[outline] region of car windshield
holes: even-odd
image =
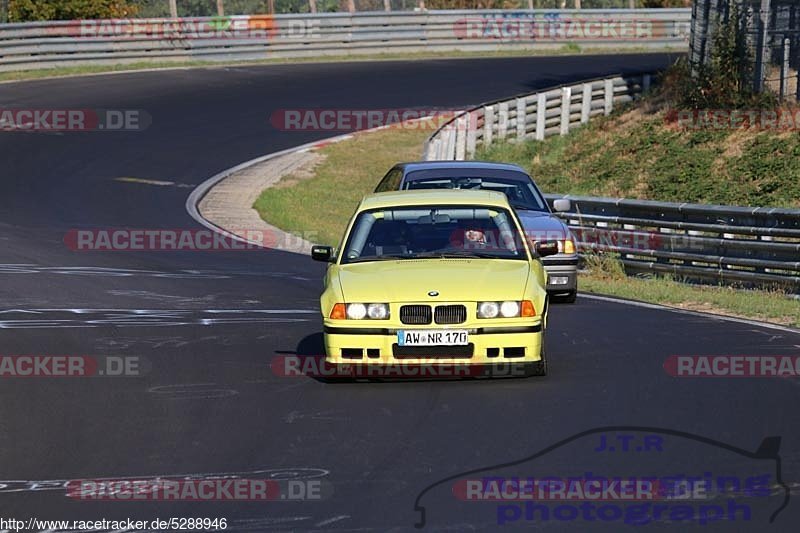
[[[365,211],[358,215],[347,238],[341,263],[350,263],[381,260],[437,258],[494,258],[526,260],[527,256],[521,235],[510,212],[503,208],[475,206],[416,206]]]
[[[429,177],[409,179],[405,182],[404,188],[409,190],[416,189],[477,189],[490,190],[504,193],[512,206],[517,209],[540,211],[549,211],[547,204],[533,183],[529,178],[523,179],[500,177],[477,177],[455,176],[443,176],[441,177]]]

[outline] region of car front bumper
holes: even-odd
[[[543,334],[541,316],[535,321],[500,326],[462,327],[453,326],[449,329],[467,329],[469,346],[421,346],[417,347],[399,346],[397,331],[418,329],[425,330],[445,328],[393,326],[385,328],[377,327],[358,327],[325,321],[324,341],[328,363],[337,364],[428,365],[432,364],[481,365],[516,362],[527,363],[540,361]]]
[[[547,285],[546,288],[548,292],[557,294],[562,293],[572,292],[577,290],[578,263],[579,261],[577,254],[568,255],[562,254],[558,254],[553,256],[547,257],[542,260],[544,268],[548,275]]]

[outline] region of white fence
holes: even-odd
[[[565,47],[649,49],[688,48],[691,13],[688,9],[612,10],[455,11],[344,13],[289,15],[246,15],[222,17],[166,19],[93,20],[0,24],[0,71],[152,61],[239,61],[281,58],[416,52],[437,52],[557,49]]]
[[[587,122],[593,116],[610,114],[615,107],[629,102],[650,88],[652,77],[651,73],[628,77],[619,76],[568,85],[483,105],[460,114],[452,119],[430,137],[426,144],[424,158],[430,160],[464,160],[473,156],[478,145],[490,146],[495,139],[532,139],[541,140],[550,135],[566,135],[571,129]]]

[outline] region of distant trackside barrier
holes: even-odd
[[[689,9],[589,9],[585,10],[508,10],[333,13],[270,15],[239,15],[219,17],[163,19],[83,20],[0,24],[0,71],[142,62],[197,61],[241,61],[286,58],[398,53],[559,49],[566,45],[590,48],[641,49],[688,48],[691,14]]]

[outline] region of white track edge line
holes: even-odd
[[[740,323],[748,325],[788,332],[794,334],[800,334],[800,329],[792,328],[787,326],[743,318],[678,308],[662,304],[657,304],[593,294],[579,292],[579,298],[586,298],[633,306],[696,316],[708,319],[714,319]]]

